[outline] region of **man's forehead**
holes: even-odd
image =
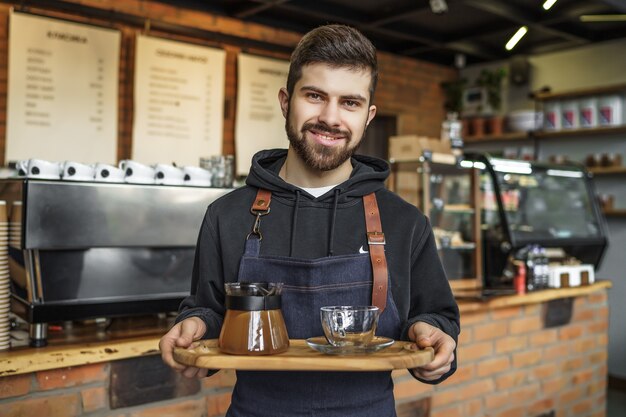
[[[332,92],[341,92],[341,95],[353,95],[360,94],[369,97],[369,89],[371,82],[371,71],[366,68],[359,68],[344,66],[334,66],[322,63],[315,63],[306,65],[302,67],[302,75],[297,84],[297,88],[301,88],[304,86],[313,86],[325,91],[332,88]]]

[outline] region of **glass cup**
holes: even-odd
[[[326,306],[320,308],[321,321],[325,337],[330,344],[336,347],[344,347],[365,346],[369,344],[374,337],[378,322],[380,312],[378,307],[374,306]]]

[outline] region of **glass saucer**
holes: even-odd
[[[367,354],[376,352],[390,346],[394,343],[394,340],[386,337],[378,336],[374,337],[367,345],[357,346],[341,346],[339,347],[329,344],[325,337],[321,336],[306,339],[306,343],[313,349],[326,354],[338,355],[361,354]]]

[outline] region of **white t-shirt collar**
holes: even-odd
[[[340,184],[337,184],[328,186],[320,187],[316,187],[312,188],[306,187],[298,187],[310,194],[317,198],[323,195],[329,191],[334,188]]]

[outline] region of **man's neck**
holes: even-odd
[[[293,150],[289,148],[286,160],[281,169],[279,175],[286,182],[299,187],[310,188],[322,187],[339,184],[349,179],[352,169],[351,159],[349,159],[337,168],[329,171],[322,171],[313,169],[307,166]]]

